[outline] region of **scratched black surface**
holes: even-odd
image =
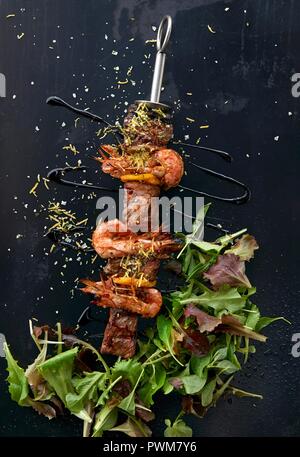
[[[249,276],[258,289],[256,301],[266,315],[285,315],[293,325],[277,324],[266,330],[269,340],[265,346],[257,345],[257,352],[235,381],[240,387],[264,394],[263,402],[244,399],[223,400],[202,420],[187,418],[198,436],[264,436],[300,435],[299,398],[300,359],[291,357],[291,335],[300,331],[298,266],[299,252],[298,228],[299,214],[298,168],[299,164],[299,100],[291,96],[291,75],[300,70],[299,44],[300,36],[300,3],[292,0],[236,0],[228,1],[206,0],[141,1],[51,0],[1,0],[0,5],[0,70],[7,78],[7,97],[0,99],[1,134],[1,257],[1,317],[0,332],[4,333],[18,359],[24,364],[32,359],[34,351],[27,329],[27,320],[33,316],[52,325],[59,320],[71,326],[90,300],[78,292],[70,293],[76,277],[95,276],[100,265],[79,264],[73,253],[58,251],[48,256],[50,244],[43,236],[45,223],[44,214],[38,217],[39,207],[50,199],[63,200],[81,216],[89,215],[92,227],[96,216],[95,199],[87,200],[88,191],[51,187],[49,192],[40,184],[37,199],[28,194],[39,172],[44,176],[50,168],[76,162],[78,158],[91,167],[88,178],[97,184],[112,185],[110,178],[95,172],[98,166],[88,158],[97,147],[96,124],[81,119],[76,129],[73,115],[61,109],[48,107],[44,100],[50,95],[57,95],[104,116],[111,121],[124,115],[124,102],[147,96],[150,88],[154,49],[144,41],[155,37],[151,26],[158,24],[163,14],[170,13],[175,21],[166,71],[164,101],[175,102],[175,134],[178,139],[188,134],[192,143],[200,136],[203,145],[225,149],[233,154],[235,160],[231,165],[204,152],[190,151],[193,160],[247,182],[252,190],[252,200],[243,207],[215,202],[210,216],[231,230],[246,226],[259,240],[261,249],[249,269]],[[20,408],[10,400],[5,383],[5,361],[0,357],[1,410],[0,431],[1,436],[75,436],[81,433],[80,420],[68,417],[50,422],[26,408]],[[236,191],[187,166],[188,173],[182,184],[232,194]],[[162,436],[164,417],[176,418],[179,405],[174,397],[162,397],[156,410],[157,419],[153,428],[155,436]],[[86,329],[96,345],[102,330],[101,324],[92,324]],[[136,82],[117,88],[117,79],[124,80],[129,66],[133,66],[131,78]],[[82,152],[76,157],[61,147],[71,142]],[[185,117],[195,118],[195,123],[189,123]],[[209,125],[209,129],[200,129],[199,125]],[[65,257],[74,259],[66,263]],[[15,12],[15,17],[5,18]],[[114,68],[120,66],[119,74]]]

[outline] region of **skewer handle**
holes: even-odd
[[[163,17],[163,18],[160,24],[157,35],[157,51],[153,76],[151,92],[150,101],[155,103],[159,103],[162,85],[166,54],[165,51],[171,34],[172,26],[172,20],[171,16],[167,15]]]

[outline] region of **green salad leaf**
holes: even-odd
[[[192,437],[193,432],[192,431],[190,427],[186,425],[184,421],[180,419],[171,424],[171,421],[168,419],[165,420],[165,425],[167,426],[164,432],[164,436],[167,437],[173,437],[171,438],[180,437]]]
[[[85,406],[90,400],[94,403],[97,403],[98,397],[98,390],[102,390],[105,384],[106,374],[101,372],[93,372],[91,373],[84,373],[84,378],[73,378],[72,382],[76,393],[67,392],[66,399],[66,404],[69,410],[73,412],[79,413]]]
[[[4,343],[4,351],[7,363],[7,370],[9,374],[7,380],[9,384],[9,392],[11,396],[12,400],[16,401],[20,406],[28,406],[27,401],[29,393],[29,387],[27,379],[25,375],[24,369],[19,366],[17,362],[13,357],[7,344],[8,343]]]
[[[136,418],[134,418],[128,417],[126,421],[122,424],[109,429],[111,430],[109,431],[121,432],[131,437],[150,437],[152,434],[151,429],[144,423],[140,420]]]
[[[173,327],[172,322],[169,318],[161,314],[157,318],[157,325],[158,335],[160,339],[164,344],[166,348],[179,365],[183,364],[176,358],[173,347],[174,344],[172,331]]]
[[[67,351],[61,353],[47,360],[38,366],[39,371],[43,377],[55,391],[64,404],[66,405],[66,398],[69,393],[76,394],[72,382],[72,377],[74,361],[76,355],[78,351],[78,348],[74,348]]]

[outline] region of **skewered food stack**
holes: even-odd
[[[94,249],[103,258],[109,260],[103,270],[100,281],[82,280],[85,286],[82,290],[95,296],[95,305],[110,308],[109,320],[105,330],[101,348],[101,353],[109,353],[126,358],[132,357],[135,353],[137,322],[137,316],[150,317],[156,316],[162,306],[162,294],[155,288],[160,259],[166,259],[173,252],[177,251],[179,246],[169,233],[163,231],[162,227],[157,227],[153,230],[153,218],[157,210],[156,204],[161,188],[166,190],[179,184],[184,171],[182,158],[177,152],[166,147],[173,135],[170,106],[159,103],[165,56],[165,50],[171,31],[171,17],[165,16],[160,25],[158,32],[156,61],[150,101],[137,101],[130,106],[122,128],[123,142],[117,145],[101,145],[98,159],[101,163],[103,172],[121,180],[124,184],[124,208],[121,221],[116,219],[105,222],[100,221],[92,237]],[[167,25],[165,36],[162,44],[163,27]]]

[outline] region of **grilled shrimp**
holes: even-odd
[[[95,282],[85,279],[80,281],[87,287],[81,289],[83,292],[92,294],[96,297],[95,304],[101,307],[106,307],[122,309],[132,313],[140,314],[144,317],[151,318],[157,315],[162,305],[162,295],[157,289],[151,288],[138,288],[134,296],[129,288],[121,287],[115,288],[111,280]],[[127,294],[131,292],[131,295]]]
[[[183,161],[181,156],[175,151],[171,149],[160,149],[153,154],[153,159],[160,164],[153,168],[152,173],[155,177],[156,176],[161,179],[161,185],[166,189],[177,186],[181,180],[184,170]],[[162,171],[160,167],[164,170],[162,176],[160,175]]]
[[[166,189],[177,186],[180,181],[184,171],[183,161],[181,156],[175,150],[164,148],[153,148],[149,150],[143,150],[144,154],[144,159],[139,162],[135,160],[136,154],[143,154],[138,151],[132,152],[133,148],[129,148],[122,154],[119,153],[117,148],[107,145],[102,145],[100,153],[102,158],[97,158],[102,164],[103,173],[107,173],[116,178],[120,178],[123,182],[132,181],[145,181],[151,184],[156,184]],[[153,176],[157,179],[153,182]]]
[[[153,254],[162,258],[167,254],[177,251],[179,247],[179,244],[176,240],[172,239],[169,233],[158,232],[135,233],[127,229],[126,225],[117,219],[106,222],[100,222],[97,227],[92,236],[92,243],[95,250],[102,258],[121,257],[128,255],[134,255],[143,253],[147,256]]]

